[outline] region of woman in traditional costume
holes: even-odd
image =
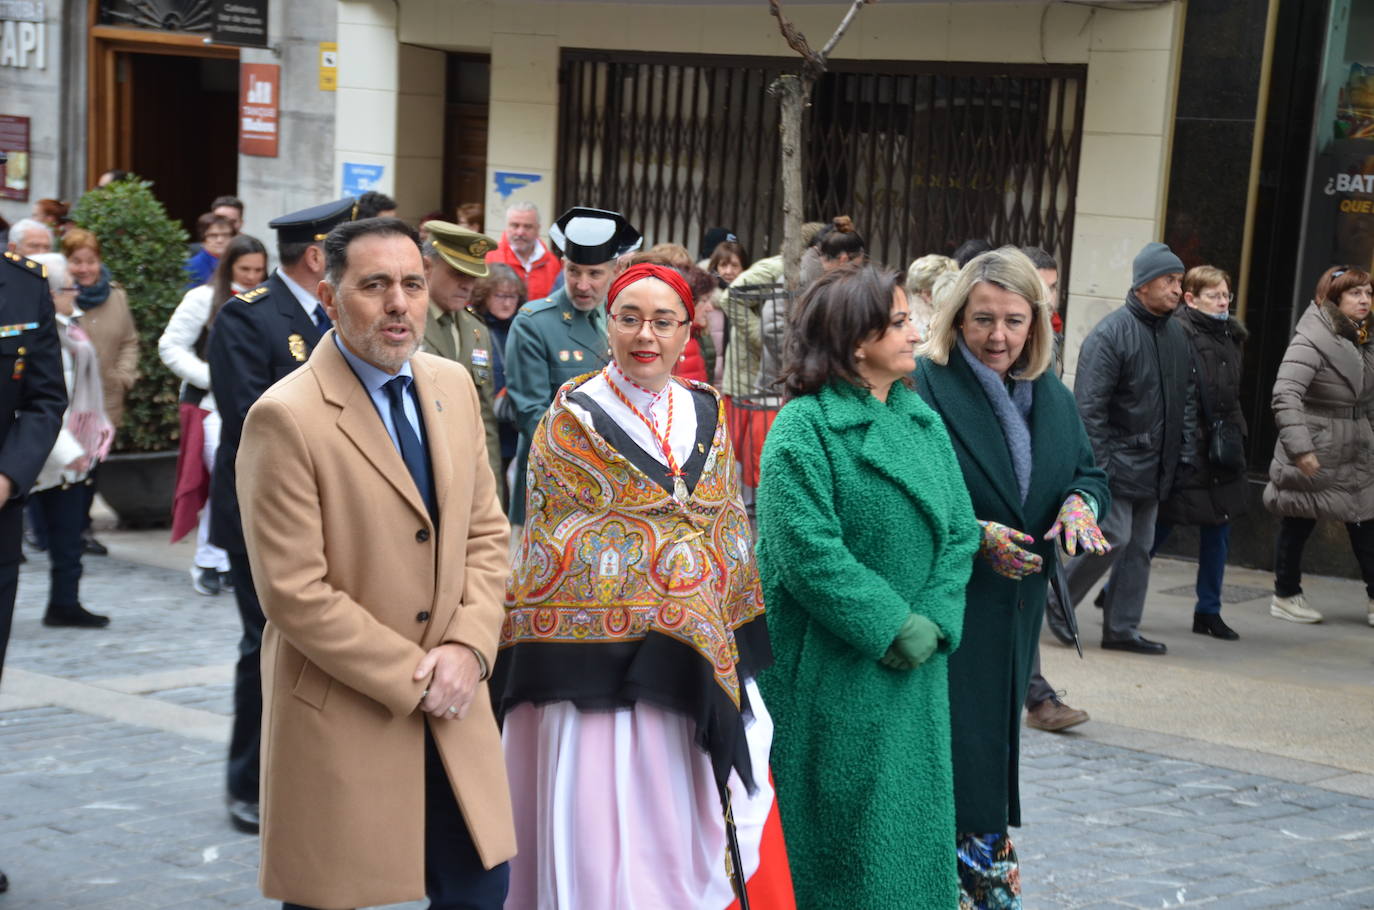
[[[694,314],[692,292],[678,270],[648,263],[627,268],[609,290],[611,362],[599,372],[574,378],[560,388],[533,436],[528,470],[527,523],[507,595],[507,616],[491,688],[503,729],[518,837],[508,907],[530,908],[730,907],[744,881],[752,908],[793,906],[768,766],[772,724],[752,677],[772,661],[751,537],[719,395],[706,384],[672,377]]]

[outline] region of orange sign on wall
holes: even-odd
[[[278,156],[280,66],[275,64],[259,64],[245,63],[240,65],[240,106],[239,151],[243,154],[270,157]]]

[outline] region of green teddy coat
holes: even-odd
[[[922,359],[915,374],[920,395],[943,417],[977,517],[1028,532],[1039,542],[1030,549],[1045,559],[1045,570],[1018,582],[996,574],[985,560],[976,560],[967,590],[965,634],[959,649],[948,662],[957,825],[961,834],[995,834],[1020,825],[1018,770],[1020,717],[1038,642],[1050,574],[1056,570],[1057,547],[1043,538],[1055,522],[1064,499],[1073,492],[1085,493],[1103,515],[1111,502],[1105,473],[1098,468],[1072,394],[1051,372],[1034,381],[1030,417],[1032,468],[1026,503],[1022,505],[1007,440],[984,390],[958,349],[951,352],[947,367]]]
[[[981,537],[948,437],[938,417],[906,386],[894,384],[886,406],[866,390],[837,380],[819,393],[794,399],[782,408],[766,440],[757,495],[758,555],[775,663],[759,680],[776,725],[771,762],[799,908],[955,908],[958,902],[947,673],[948,654],[958,646],[963,631],[964,591]],[[921,613],[941,628],[944,640],[936,654],[912,671],[895,671],[878,664],[911,612]]]

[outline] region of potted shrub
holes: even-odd
[[[125,526],[145,526],[169,522],[173,500],[179,432],[178,406],[179,381],[160,360],[157,343],[184,291],[187,280],[185,269],[188,235],[179,223],[170,218],[151,190],[150,182],[131,177],[85,193],[71,214],[74,223],[93,232],[100,239],[102,258],[114,280],[124,287],[139,336],[139,378],[127,395],[124,417],[109,458],[99,471],[97,489]]]

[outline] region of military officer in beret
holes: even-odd
[[[21,545],[23,503],[58,436],[67,400],[59,342],[55,327],[53,305],[44,267],[11,251],[0,256],[0,673],[9,639],[17,590]],[[8,889],[8,879],[0,871],[0,893]]]
[[[609,360],[605,307],[607,291],[619,270],[618,258],[640,247],[642,236],[620,213],[573,206],[550,227],[550,239],[563,252],[565,284],[548,297],[523,306],[512,322],[506,348],[507,391],[515,411],[520,434],[509,513],[512,526],[524,524],[527,462],[532,435],[558,388],[570,378],[601,369]]]
[[[430,302],[422,349],[464,365],[477,387],[489,460],[498,490],[503,492],[499,430],[494,413],[494,383],[490,332],[484,321],[468,304],[477,280],[490,274],[484,255],[497,245],[491,238],[450,222],[432,220],[425,223],[429,238],[422,247]]]
[[[243,627],[235,680],[235,714],[228,759],[228,802],[230,818],[236,828],[252,833],[258,832],[259,762],[262,705],[260,655],[264,617],[255,591],[242,529],[235,466],[244,420],[250,407],[270,386],[302,365],[331,323],[316,295],[325,270],[323,240],[334,226],[353,219],[357,202],[349,197],[279,217],[268,224],[277,232],[279,266],[263,284],[227,300],[213,319],[207,349],[211,381],[223,426],[212,479],[210,541],[228,552],[234,592]]]

